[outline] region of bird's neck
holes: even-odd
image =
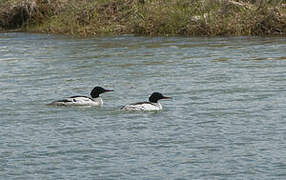
[[[98,96],[99,97],[93,98],[92,97],[93,100],[101,105],[103,104],[103,102],[102,98]]]

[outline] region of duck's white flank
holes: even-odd
[[[149,102],[141,102],[143,103],[139,103],[126,105],[120,109],[127,111],[157,111],[162,110],[162,106],[159,102],[155,103]]]
[[[88,97],[84,96],[76,96],[74,97],[69,97],[62,100],[52,102],[50,105],[68,106],[99,106],[103,105],[103,101],[101,97],[93,98]]]

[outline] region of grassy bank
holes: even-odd
[[[269,1],[265,0],[80,0],[0,0],[0,29],[5,30],[21,30],[31,32],[39,32],[68,34],[84,36],[91,36],[103,34],[120,34],[129,33],[149,35],[176,35],[197,36],[240,35],[286,35],[286,0],[273,0]]]

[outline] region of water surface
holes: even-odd
[[[235,37],[223,38],[145,37],[128,35],[116,37],[102,37],[91,39],[78,39],[64,36],[18,33],[1,33],[0,38],[0,132],[0,179],[218,179],[286,179],[286,38]],[[51,101],[74,95],[88,95],[93,87],[99,85],[116,91],[103,94],[104,106],[100,108],[88,107],[55,107],[47,106]],[[122,105],[138,101],[145,101],[153,91],[158,91],[168,96],[173,96],[172,100],[162,101],[163,111],[156,113],[126,113],[119,110]]]

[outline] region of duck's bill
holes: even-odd
[[[165,96],[161,99],[172,99],[172,97]]]
[[[110,92],[115,90],[111,90],[105,89],[104,92]]]

